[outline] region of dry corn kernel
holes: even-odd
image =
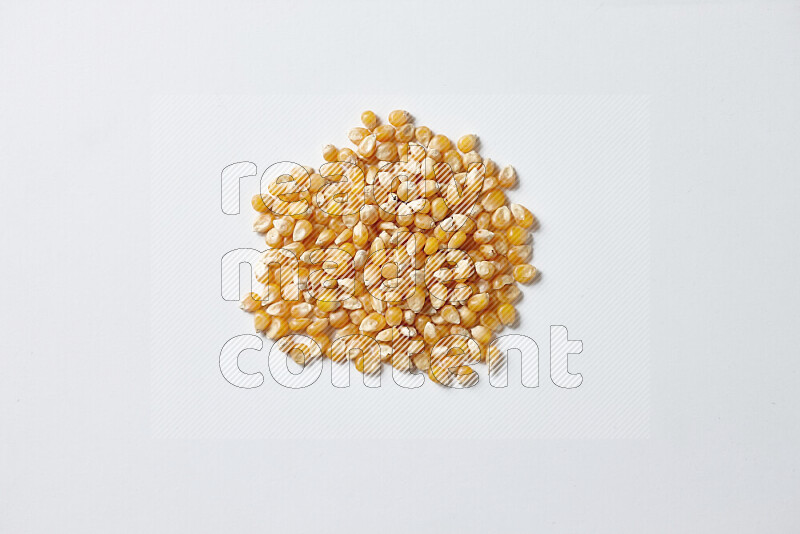
[[[373,130],[377,127],[379,123],[378,118],[373,111],[368,110],[361,113],[361,120],[363,125],[368,129]]]
[[[530,259],[532,253],[532,249],[530,245],[517,245],[509,248],[507,255],[509,262],[514,265],[518,265],[527,262],[528,259]]]
[[[478,317],[476,313],[467,306],[462,306],[458,309],[460,317],[460,324],[466,328],[470,328],[476,325],[478,321]]]
[[[403,312],[399,307],[393,306],[386,311],[386,315],[385,320],[387,324],[391,326],[395,326],[399,325],[402,321],[403,317]]]
[[[254,326],[257,331],[262,331],[266,330],[269,325],[271,321],[272,317],[263,310],[259,310],[255,312],[254,319]]]
[[[317,308],[324,313],[329,313],[335,311],[339,306],[339,302],[331,301],[317,301]]]
[[[467,236],[464,231],[458,230],[460,231],[455,232],[448,242],[447,248],[453,249],[457,249],[461,247],[465,243]]]
[[[338,150],[336,146],[331,144],[323,146],[322,154],[324,159],[328,162],[332,162],[337,161],[338,155]]]
[[[391,124],[396,127],[399,127],[409,122],[411,118],[410,114],[404,110],[394,110],[388,114],[388,119]]]
[[[434,135],[430,142],[429,147],[443,154],[445,152],[450,149],[451,143],[448,137],[442,134]]]
[[[528,232],[523,228],[517,225],[513,225],[509,227],[506,233],[507,239],[509,244],[513,246],[523,245],[526,243],[528,236]]]
[[[442,220],[446,217],[449,210],[446,203],[441,197],[436,197],[431,203],[431,215],[434,220],[438,222]]]
[[[490,299],[488,293],[479,293],[469,298],[467,305],[470,310],[474,312],[478,312],[482,311],[488,307]]]
[[[241,308],[248,312],[253,312],[261,308],[262,304],[261,299],[258,294],[250,292],[241,301]]]
[[[366,317],[361,323],[359,329],[365,332],[376,332],[381,330],[385,327],[386,323],[385,318],[380,313],[374,312]]]
[[[414,135],[414,129],[413,125],[409,124],[405,124],[399,127],[398,127],[395,133],[395,137],[398,142],[404,143],[408,143],[413,139]]]
[[[510,203],[510,210],[516,222],[516,224],[523,228],[530,228],[534,221],[532,213],[528,209],[521,205],[514,203]]]
[[[472,336],[479,344],[483,345],[488,344],[492,336],[492,330],[482,325],[474,326],[470,331]]]
[[[276,340],[286,335],[289,329],[288,324],[284,319],[276,317],[272,319],[270,326],[266,333],[267,337]]]
[[[252,196],[251,203],[252,207],[258,212],[265,213],[269,211],[269,207],[265,203],[263,197],[259,194]]]
[[[452,305],[446,305],[442,308],[441,313],[442,317],[448,322],[452,324],[459,324],[461,320],[457,309]]]
[[[479,321],[481,325],[492,331],[497,332],[502,328],[502,324],[496,313],[492,312],[481,314]]]
[[[505,203],[505,196],[503,192],[499,190],[493,190],[488,192],[482,197],[481,202],[484,209],[488,212],[492,212],[497,209]]]
[[[303,331],[311,324],[312,320],[308,318],[290,318],[288,321],[288,326],[290,330],[295,331]]]
[[[457,148],[463,153],[467,153],[473,151],[476,145],[477,141],[477,137],[472,134],[467,134],[458,139]]]
[[[508,326],[514,323],[516,319],[516,313],[515,309],[511,303],[505,303],[498,306],[497,311],[497,315],[500,320],[504,325]]]
[[[376,157],[381,161],[393,161],[397,160],[398,156],[397,149],[395,144],[390,142],[384,142],[379,145],[375,153]]]
[[[511,213],[508,207],[502,206],[497,208],[492,215],[491,221],[494,228],[501,230],[506,229],[511,223]]]
[[[514,186],[516,182],[516,173],[515,169],[511,165],[507,165],[500,172],[498,176],[498,186],[505,188],[509,188]]]
[[[362,140],[359,144],[357,150],[360,156],[365,157],[370,157],[376,152],[377,144],[376,137],[373,135],[369,135]]]
[[[394,138],[395,132],[395,128],[391,125],[385,124],[379,126],[374,129],[374,133],[376,137],[377,141],[382,143],[390,141]]]
[[[530,283],[534,279],[536,275],[536,271],[535,267],[529,264],[522,264],[514,267],[513,274],[515,280],[521,283]]]
[[[429,143],[433,136],[432,131],[427,126],[422,126],[415,129],[415,139],[422,145],[427,147]]]

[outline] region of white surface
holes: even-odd
[[[365,531],[642,532],[790,532],[798,530],[798,365],[793,337],[797,324],[798,155],[800,10],[795,2],[738,2],[511,4],[502,2],[434,6],[427,3],[381,7],[373,3],[312,5],[179,4],[13,3],[0,7],[0,167],[3,171],[1,352],[0,532],[76,532]],[[149,330],[150,96],[165,93],[399,93],[407,83],[418,93],[649,94],[652,102],[651,263],[651,438],[642,440],[416,440],[412,441],[172,440],[151,438]]]
[[[649,406],[649,114],[647,97],[504,96],[440,97],[407,94],[401,97],[372,96],[168,97],[156,97],[153,110],[152,241],[151,291],[152,295],[153,425],[157,437],[350,437],[639,438],[648,436]],[[244,247],[265,250],[264,236],[253,232],[250,198],[257,193],[260,176],[272,162],[292,161],[317,167],[322,163],[321,148],[327,141],[345,147],[347,129],[357,125],[360,112],[366,105],[385,117],[398,100],[415,114],[418,122],[455,137],[469,131],[480,131],[483,153],[503,166],[512,162],[519,174],[519,186],[508,193],[510,201],[523,203],[536,213],[541,227],[533,233],[534,263],[543,273],[539,283],[521,287],[525,295],[518,307],[520,326],[501,332],[525,335],[524,342],[510,343],[530,362],[539,346],[540,376],[538,389],[521,387],[518,356],[512,356],[509,388],[499,390],[489,385],[485,365],[476,366],[481,380],[469,391],[451,391],[429,383],[413,391],[396,386],[386,365],[379,392],[367,388],[353,370],[347,392],[333,386],[327,365],[319,380],[302,392],[277,385],[267,364],[271,341],[259,352],[243,352],[239,365],[248,373],[262,372],[266,382],[256,390],[240,390],[221,378],[219,355],[223,345],[234,336],[254,333],[251,316],[220,296],[220,260],[227,251]],[[550,325],[566,325],[571,339],[583,341],[583,352],[569,357],[569,371],[583,374],[583,383],[576,389],[559,388],[550,378]],[[256,163],[258,176],[241,180],[241,213],[227,216],[220,209],[220,175],[224,167],[241,160]],[[249,290],[248,271],[239,279],[242,295]],[[175,313],[175,295],[181,295],[182,313]]]

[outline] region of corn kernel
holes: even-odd
[[[502,206],[493,211],[491,222],[495,229],[501,230],[506,229],[511,223],[511,212],[507,206]]]
[[[361,120],[363,125],[370,130],[374,130],[378,126],[379,122],[376,114],[372,111],[366,110],[361,115]]]
[[[257,310],[254,316],[254,324],[256,331],[262,331],[266,330],[269,325],[271,321],[272,317],[263,310]]]
[[[508,303],[505,303],[500,305],[497,309],[497,315],[500,320],[503,324],[507,326],[513,324],[516,319],[516,312],[512,304]]]
[[[530,228],[533,223],[533,215],[528,209],[523,206],[519,204],[512,203],[510,206],[510,210],[516,222],[516,224],[523,228]]]
[[[395,128],[391,125],[385,124],[379,126],[375,128],[374,133],[376,137],[377,141],[382,143],[390,141],[394,138],[395,132]]]
[[[410,114],[404,110],[395,110],[390,112],[388,117],[389,123],[396,127],[399,127],[409,122],[411,118]]]
[[[442,134],[438,134],[433,136],[429,144],[430,148],[439,152],[442,154],[450,149],[451,143],[448,137]]]
[[[386,315],[385,320],[388,325],[393,326],[397,326],[402,322],[403,316],[402,310],[398,307],[393,306],[386,311]]]
[[[472,134],[468,134],[459,138],[457,144],[458,149],[463,153],[467,153],[473,151],[477,143],[477,137]]]
[[[536,274],[536,268],[529,264],[522,264],[514,267],[513,274],[515,280],[521,283],[529,283],[535,278]]]
[[[509,244],[513,246],[524,245],[528,238],[528,232],[523,228],[517,225],[513,225],[509,227],[506,233],[507,239]]]

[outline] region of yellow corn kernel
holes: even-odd
[[[505,203],[505,196],[503,192],[499,190],[494,190],[488,192],[484,194],[481,200],[481,204],[487,212],[492,212],[501,206]]]
[[[355,152],[348,148],[341,148],[337,156],[338,161],[342,162],[357,158],[356,157]]]
[[[369,135],[360,142],[358,146],[357,151],[362,157],[367,158],[371,157],[375,152],[377,147],[377,143],[375,135]]]
[[[366,205],[361,208],[360,213],[360,218],[362,222],[366,225],[371,225],[377,222],[379,218],[379,214],[377,206],[372,205]]]
[[[528,232],[523,228],[517,225],[513,225],[509,227],[506,233],[507,239],[509,244],[513,246],[524,245],[528,238]]]
[[[289,315],[290,310],[290,306],[288,302],[284,301],[279,301],[273,303],[266,307],[266,312],[274,317],[285,317]]]
[[[494,211],[492,215],[491,221],[494,228],[501,230],[508,228],[511,223],[511,212],[507,206],[501,206]]]
[[[472,134],[468,134],[459,138],[457,144],[457,148],[463,153],[467,153],[472,151],[475,147],[477,143],[477,136]]]
[[[373,312],[366,317],[361,323],[360,327],[359,327],[361,331],[369,333],[373,332],[377,332],[383,329],[386,325],[386,321],[383,315],[377,312]]]
[[[349,323],[349,316],[346,310],[342,309],[338,309],[331,313],[328,318],[331,327],[336,328],[341,328],[345,326]]]
[[[351,256],[352,256],[356,253],[356,249],[355,245],[351,242],[340,244],[338,248],[346,252]]]
[[[438,240],[443,243],[449,241],[449,235],[440,224],[434,228],[434,237]]]
[[[371,131],[369,129],[361,127],[357,127],[351,129],[348,133],[348,137],[352,143],[357,146],[367,137],[371,135]]]
[[[454,233],[448,242],[447,248],[453,249],[457,249],[461,247],[465,243],[467,236],[465,232],[460,230]]]
[[[463,173],[463,163],[461,158],[458,152],[454,150],[449,150],[451,151],[446,152],[443,158],[445,163],[449,166],[454,173]],[[467,176],[460,174],[455,178],[458,178],[463,186],[463,181]]]
[[[260,332],[266,330],[269,325],[271,321],[272,317],[263,310],[257,310],[254,316],[254,324],[256,331]]]
[[[510,210],[516,222],[516,224],[523,228],[529,228],[533,225],[534,219],[532,213],[526,208],[520,204],[512,203],[510,206]]]
[[[536,268],[529,264],[522,264],[514,267],[513,274],[515,280],[521,283],[529,283],[535,278],[536,274]]]
[[[498,300],[502,302],[514,303],[518,301],[522,296],[522,292],[516,285],[512,284],[497,292]]]
[[[261,213],[265,213],[269,211],[269,207],[265,204],[264,200],[260,194],[252,196],[251,203],[252,207],[257,211]]]
[[[390,141],[394,138],[395,132],[395,128],[391,125],[385,124],[375,127],[374,131],[377,141],[382,143]]]
[[[290,318],[288,321],[288,328],[293,331],[303,331],[311,324],[312,320],[309,318]]]
[[[368,110],[361,113],[361,120],[363,125],[370,130],[374,130],[378,126],[379,122],[377,115],[372,111]]]
[[[439,243],[438,239],[432,236],[427,238],[423,251],[427,255],[431,255],[438,251]]]
[[[494,176],[497,172],[497,167],[496,163],[492,160],[487,158],[483,161],[485,168],[485,176],[490,177]]]
[[[460,317],[460,323],[463,327],[467,328],[471,328],[477,324],[478,320],[477,314],[467,306],[462,306],[458,309]]]
[[[509,188],[514,186],[516,182],[516,173],[515,169],[510,165],[508,165],[501,170],[497,178],[499,186],[505,188]]]
[[[307,326],[306,331],[310,336],[314,337],[321,334],[329,326],[329,322],[327,318],[316,318]]]
[[[369,233],[365,224],[360,220],[353,229],[353,242],[357,248],[364,248],[366,245],[369,237]]]
[[[338,155],[338,150],[336,146],[331,144],[323,146],[322,154],[325,161],[329,162],[333,162],[337,161]]]
[[[415,139],[422,145],[427,147],[433,135],[432,131],[427,126],[422,126],[415,129]]]
[[[332,302],[326,301],[317,301],[317,308],[324,313],[329,313],[337,310],[340,304],[339,302],[331,301]]]
[[[399,307],[393,306],[387,309],[385,319],[386,323],[391,326],[397,326],[402,322],[403,318],[403,312]]]
[[[475,295],[474,295],[468,299],[467,305],[470,310],[474,312],[478,312],[482,311],[487,308],[490,300],[488,293],[480,293]]]
[[[446,217],[449,210],[446,203],[441,197],[436,197],[431,203],[431,215],[436,222],[441,221]]]
[[[324,247],[332,243],[336,237],[336,233],[330,229],[324,229],[319,235],[315,243],[319,246]]]
[[[459,324],[461,320],[457,309],[452,305],[447,304],[442,308],[441,313],[442,317],[448,322],[452,324]]]
[[[491,339],[492,335],[492,330],[482,325],[474,326],[470,331],[472,336],[479,344],[483,345],[488,344]]]
[[[267,329],[266,335],[271,339],[276,340],[286,335],[289,329],[287,321],[281,318],[276,317],[272,319],[272,320],[268,330]]]
[[[379,161],[396,161],[398,157],[397,149],[395,144],[390,142],[382,142],[377,148],[375,154]]]
[[[342,245],[347,242],[353,237],[353,233],[350,228],[346,228],[340,232],[335,239],[334,242],[337,245]]]
[[[491,282],[491,286],[493,290],[498,290],[504,287],[513,283],[514,279],[512,275],[508,274],[500,274],[495,277]]]
[[[507,255],[508,260],[511,264],[515,265],[519,265],[526,262],[530,258],[532,253],[532,249],[530,245],[517,245],[509,248]]]
[[[450,149],[451,143],[448,137],[442,134],[438,134],[433,136],[429,144],[430,148],[434,150],[438,151],[443,154],[445,152]]]
[[[513,305],[509,303],[505,303],[500,305],[497,309],[497,315],[500,320],[503,324],[507,326],[513,324],[516,319],[516,313],[515,309]]]
[[[496,271],[495,265],[491,262],[487,261],[481,261],[476,263],[475,264],[475,270],[478,275],[481,279],[488,280],[492,279]]]
[[[261,299],[259,295],[251,292],[246,295],[241,301],[241,308],[245,311],[249,312],[253,312],[261,308],[262,304]]]
[[[309,221],[305,220],[299,220],[294,226],[292,234],[292,239],[296,242],[301,242],[305,240],[313,231],[313,226]]]
[[[367,315],[366,311],[362,309],[357,309],[359,310],[355,310],[349,314],[350,320],[353,325],[359,325],[364,319]]]
[[[291,307],[290,312],[291,317],[296,318],[304,318],[310,315],[313,310],[313,306],[308,303],[305,302],[296,304]]]
[[[414,129],[413,125],[409,124],[405,124],[398,127],[395,133],[395,137],[398,142],[404,143],[408,143],[413,139],[414,135]]]
[[[388,117],[389,123],[396,127],[399,127],[409,122],[411,118],[410,114],[404,110],[395,110],[390,112]]]
[[[492,312],[481,314],[479,321],[480,321],[481,325],[494,332],[496,332],[502,328],[502,324],[496,313]]]

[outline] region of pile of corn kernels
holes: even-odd
[[[456,143],[424,126],[415,127],[410,113],[398,109],[390,113],[386,125],[370,110],[361,114],[362,125],[347,132],[353,147],[324,146],[322,156],[326,162],[317,170],[299,165],[262,185],[261,192],[251,200],[258,214],[253,228],[264,235],[268,248],[254,274],[260,286],[242,300],[242,309],[254,313],[255,328],[274,340],[297,339],[288,334],[300,334],[316,342],[310,354],[288,344],[282,348],[301,364],[322,355],[340,363],[351,359],[361,373],[379,372],[383,362],[405,372],[425,371],[438,383],[470,376],[474,371],[468,364],[499,359],[499,351],[491,342],[498,333],[518,320],[514,305],[522,296],[516,283],[531,283],[538,272],[529,262],[533,251],[528,238],[536,219],[526,207],[508,201],[505,190],[516,186],[517,176],[512,165],[499,169],[495,162],[478,154],[476,135],[463,135]]]

